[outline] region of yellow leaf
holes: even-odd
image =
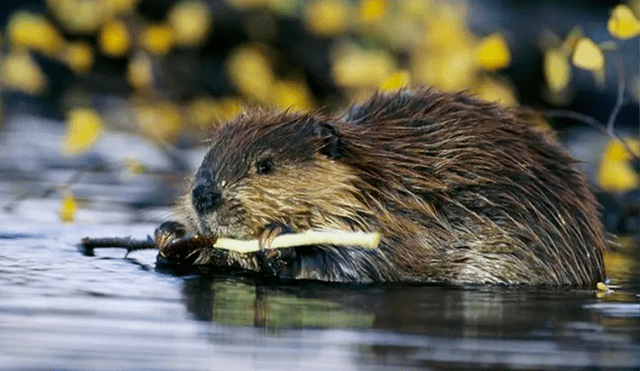
[[[127,68],[127,82],[134,88],[140,90],[149,87],[153,81],[153,70],[151,58],[145,52],[139,52],[130,61]]]
[[[579,40],[574,51],[572,61],[574,65],[581,68],[594,71],[603,69],[604,65],[604,55],[601,49],[590,39],[585,37]]]
[[[298,0],[266,0],[267,6],[275,13],[281,15],[293,17],[296,16],[297,8],[299,3]]]
[[[176,140],[182,127],[180,108],[174,103],[167,101],[151,104],[144,104],[137,107],[135,111],[138,122],[141,132],[157,142],[162,143],[172,142]]]
[[[91,109],[87,108],[75,108],[68,112],[67,117],[67,126],[62,150],[63,154],[70,155],[78,154],[87,150],[97,141],[103,130],[103,123],[98,113]]]
[[[255,8],[264,5],[269,2],[266,0],[227,0],[227,2],[239,9],[246,9]]]
[[[262,102],[267,102],[269,101],[272,88],[275,78],[271,65],[271,62],[267,55],[258,47],[251,45],[241,45],[234,50],[228,58],[227,63],[227,72],[231,80],[236,86],[238,90],[247,96]]]
[[[346,87],[357,87],[370,86],[375,87],[379,86],[390,73],[396,69],[396,64],[395,60],[391,55],[384,51],[364,51],[350,47],[340,53],[335,58],[332,73],[334,81],[339,85]]]
[[[2,82],[9,88],[15,89],[31,95],[36,95],[42,93],[46,87],[47,83],[46,77],[36,62],[32,59],[28,53],[24,52],[20,53],[12,52],[6,56],[2,62]]]
[[[174,34],[175,40],[178,45],[189,46],[194,46],[202,44],[204,42],[213,22],[212,16],[208,6],[204,1],[196,0],[186,0],[175,4],[171,9],[168,15],[168,20]]]
[[[70,223],[75,220],[75,216],[77,212],[77,203],[72,193],[67,189],[63,194],[59,216],[61,221],[66,223]]]
[[[579,26],[574,26],[569,32],[566,36],[564,42],[563,40],[559,49],[568,56],[575,48],[580,39],[584,38],[582,28]],[[552,45],[553,48],[557,47],[557,45]]]
[[[474,83],[478,70],[478,65],[475,60],[473,54],[473,50],[466,48],[460,48],[456,50],[448,50],[444,53],[428,53],[417,55],[412,64],[412,70],[417,81],[434,86],[442,90],[449,91],[453,91],[470,88]]]
[[[393,91],[401,89],[401,88],[409,86],[411,82],[411,77],[408,71],[404,70],[398,70],[400,71],[395,71],[389,74],[380,86],[380,90],[385,91]]]
[[[632,157],[626,150],[622,143],[616,140],[612,140],[607,145],[602,156],[598,172],[598,183],[603,190],[608,191],[630,191],[638,188],[640,180],[639,174],[634,170],[629,161]],[[640,152],[640,141],[627,139],[632,151],[639,155]]]
[[[407,16],[414,19],[419,20],[423,19],[430,11],[433,12],[433,8],[435,7],[434,0],[406,0],[398,2],[399,8],[399,13],[403,16]]]
[[[243,113],[244,101],[237,97],[228,96],[230,97],[223,97],[219,102],[221,110],[220,109],[218,120],[221,121],[227,121],[232,119]]]
[[[510,53],[508,45],[503,36],[499,34],[493,34],[481,40],[477,48],[477,56],[479,64],[483,69],[491,71],[507,67],[510,62]]]
[[[98,42],[101,52],[105,55],[111,57],[122,57],[126,54],[130,47],[131,42],[130,39],[129,32],[124,22],[117,20],[109,21],[102,27],[98,36]]]
[[[138,160],[134,158],[127,158],[123,161],[128,171],[134,174],[142,174],[146,172],[147,172],[147,167]]]
[[[148,51],[155,54],[167,54],[173,46],[174,40],[172,29],[168,26],[164,24],[150,24],[140,33],[140,41],[143,47]]]
[[[202,96],[191,101],[187,108],[188,119],[190,123],[199,127],[204,127],[219,124],[217,123],[227,121],[234,118],[242,112],[243,103],[239,98],[233,97],[224,97],[218,100],[215,99],[209,96]]]
[[[629,7],[625,5],[617,5],[614,9],[610,18],[607,24],[607,28],[610,34],[615,37],[621,39],[629,39],[637,36],[640,32],[640,23]]]
[[[194,98],[187,106],[187,114],[188,122],[197,127],[203,127],[208,126],[216,122],[218,114],[220,110],[218,103],[212,96],[202,96]]]
[[[473,49],[476,44],[475,36],[468,29],[464,15],[467,11],[466,6],[463,1],[454,5],[447,2],[435,2],[439,5],[427,13],[423,22],[423,45],[432,51],[443,52],[449,50],[458,50],[462,48]]]
[[[64,58],[68,66],[76,73],[85,73],[89,72],[93,64],[94,58],[93,51],[90,44],[83,42],[70,42],[66,47]]]
[[[110,0],[105,2],[105,5],[111,7],[110,12],[117,14],[130,14],[138,4],[141,0]]]
[[[46,0],[47,8],[57,19],[60,26],[73,33],[88,35],[93,34],[103,24],[105,20],[110,18],[108,6],[113,1],[102,1],[70,0]]]
[[[384,0],[361,0],[359,4],[359,11],[360,21],[364,23],[374,23],[379,21],[384,18],[388,11],[388,3]]]
[[[52,24],[43,16],[39,14],[35,14],[25,11],[19,11],[11,15],[7,26],[9,38],[12,44],[34,50],[51,56],[56,54],[60,49],[64,41],[62,37]]]
[[[348,14],[348,4],[343,0],[317,0],[308,5],[305,11],[305,17],[306,25],[310,30],[316,34],[324,36],[335,36],[342,32],[346,29],[348,22],[347,18]]]
[[[479,83],[472,87],[471,91],[479,97],[490,102],[495,102],[507,106],[515,106],[517,103],[517,99],[514,93],[514,89],[506,83],[492,78],[486,77]]]
[[[274,98],[277,106],[282,109],[291,109],[294,111],[309,110],[312,106],[311,100],[312,102],[311,94],[304,81],[290,80],[283,80],[281,81],[277,81],[274,86]]]
[[[566,88],[571,78],[571,71],[567,55],[566,55],[559,49],[551,49],[546,51],[544,58],[544,72],[546,81],[550,89],[554,92],[558,92]]]

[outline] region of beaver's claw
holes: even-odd
[[[274,222],[265,227],[265,228],[259,237],[258,242],[260,250],[271,249],[271,246],[275,238],[280,235],[293,233],[293,230],[289,227],[282,223]]]
[[[268,225],[260,235],[258,239],[258,242],[260,249],[257,253],[258,260],[262,268],[262,271],[265,276],[274,276],[281,275],[281,271],[295,255],[295,249],[272,249],[271,246],[275,238],[280,235],[293,233],[293,230],[289,227],[279,222],[275,222]]]

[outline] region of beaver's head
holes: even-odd
[[[190,184],[189,190],[181,202],[183,218],[195,232],[205,235],[213,235],[243,239],[256,237],[268,224],[281,223],[290,227],[296,232],[313,228],[367,229],[362,214],[363,206],[354,183],[354,173],[340,161],[343,144],[334,127],[327,121],[317,116],[290,114],[258,113],[245,115],[215,131],[210,139],[211,147]]]

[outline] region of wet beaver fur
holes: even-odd
[[[376,251],[356,247],[304,246],[242,254],[214,248],[201,248],[192,257],[190,263],[251,271],[259,275],[340,282],[414,282],[460,284],[592,285],[604,279],[603,253],[605,243],[595,201],[584,176],[576,169],[576,161],[538,130],[510,110],[471,97],[463,93],[441,93],[427,88],[390,94],[376,94],[362,105],[354,105],[343,116],[255,111],[247,113],[213,132],[211,147],[178,207],[177,221],[171,229],[196,235],[268,240],[277,234],[331,228],[352,231],[379,231],[383,237]]]

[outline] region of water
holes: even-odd
[[[63,224],[58,221],[59,196],[54,186],[70,178],[81,161],[54,157],[60,134],[54,125],[38,126],[38,138],[26,134],[35,129],[23,119],[19,126],[7,126],[0,142],[0,191],[4,206],[0,214],[0,370],[112,370],[135,369],[179,370],[335,369],[346,370],[481,369],[638,369],[640,365],[640,310],[638,284],[637,246],[615,252],[608,258],[614,291],[606,294],[587,290],[558,290],[546,288],[407,286],[352,286],[311,283],[280,285],[240,277],[180,275],[156,270],[154,251],[138,251],[125,258],[122,249],[101,249],[92,256],[83,255],[76,246],[82,237],[128,236],[143,238],[171,214],[167,204],[179,186],[165,176],[127,176],[109,169],[88,174],[70,188],[81,199],[76,224]],[[112,164],[116,161],[108,154],[92,157],[94,162]],[[148,207],[130,206],[142,199],[148,200]],[[156,158],[155,168],[169,166]]]

